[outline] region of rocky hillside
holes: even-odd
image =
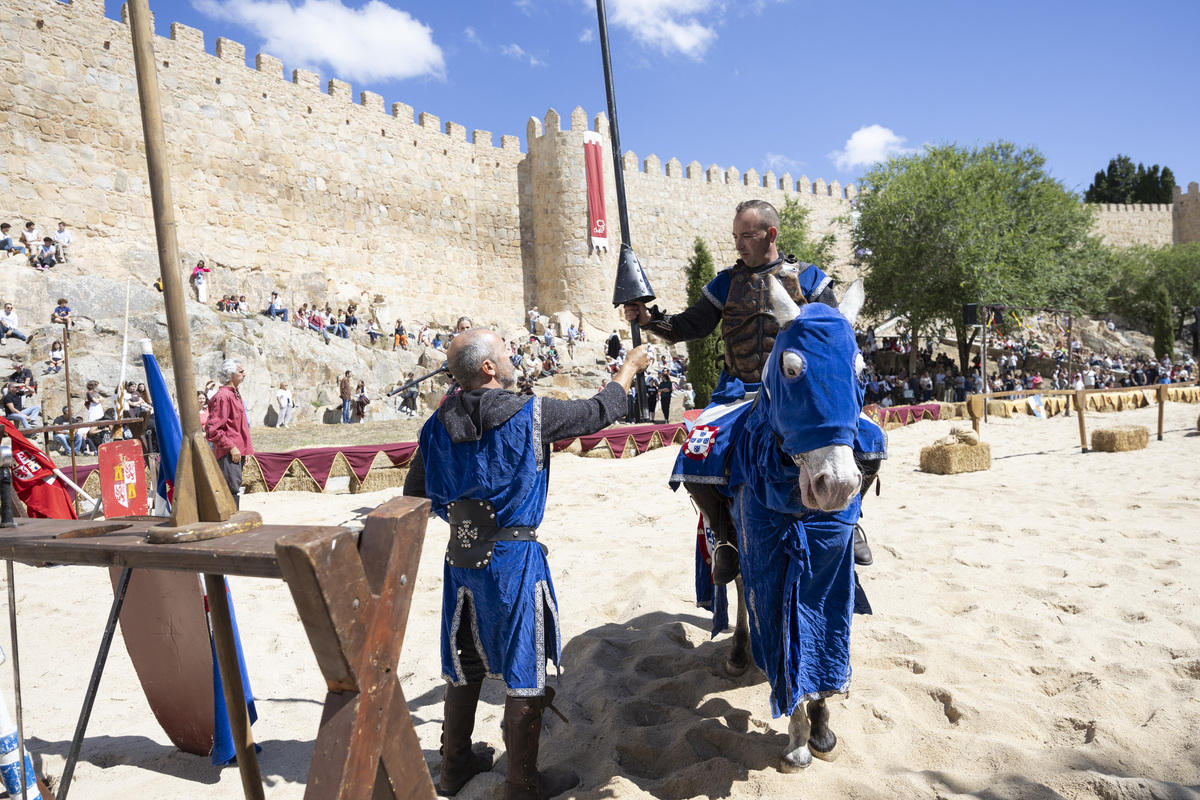
[[[338,381],[348,368],[356,380],[364,380],[372,401],[367,419],[392,419],[398,416],[396,397],[385,401],[385,393],[413,370],[419,375],[439,367],[445,356],[432,349],[392,350],[389,337],[372,346],[362,332],[348,340],[333,337],[327,346],[318,334],[258,315],[246,317],[218,312],[193,300],[188,290],[187,311],[198,387],[215,378],[217,368],[225,358],[240,358],[248,373],[241,390],[254,426],[275,424],[274,391],[281,381],[287,381],[296,401],[298,422],[339,422]],[[52,420],[66,402],[66,372],[44,376],[52,343],[62,337],[62,327],[48,323],[56,298],[67,297],[77,323],[70,340],[71,392],[76,413],[81,413],[86,381],[98,380],[102,394],[111,398],[121,375],[122,337],[125,329],[126,281],[93,273],[74,262],[41,274],[25,266],[24,259],[12,258],[0,263],[8,278],[1,300],[13,303],[28,344],[9,338],[0,349],[0,367],[6,367],[4,359],[22,359],[38,377],[40,388],[37,400]],[[163,295],[141,277],[128,279],[129,343],[126,364],[126,380],[144,381],[139,340],[148,339],[170,385],[173,381]],[[578,350],[572,374],[544,380],[539,393],[567,397],[594,392],[603,373],[595,367],[600,344],[592,343]],[[292,294],[323,302],[328,295],[344,303],[332,282],[315,272]],[[389,332],[396,317],[381,302],[358,310],[363,325],[373,312]],[[425,408],[434,406],[446,381],[441,376],[422,385]],[[424,322],[449,331],[455,316],[447,312],[446,318]],[[255,290],[241,290],[248,296],[265,296],[274,285],[267,283]],[[405,319],[411,331],[423,321]],[[505,334],[520,337],[519,327]]]

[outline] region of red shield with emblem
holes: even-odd
[[[715,441],[719,426],[700,425],[693,428],[688,440],[683,446],[683,452],[689,458],[695,460],[704,460],[710,452]]]

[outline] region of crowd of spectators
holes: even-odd
[[[51,235],[41,235],[34,221],[26,221],[22,230],[14,236],[11,223],[0,223],[0,251],[6,258],[24,256],[29,266],[41,271],[49,270],[58,264],[68,262],[73,239],[72,235],[67,229],[67,223],[60,221],[57,226],[57,230]]]

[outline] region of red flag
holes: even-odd
[[[604,195],[603,172],[602,166],[603,158],[600,134],[585,130],[584,135],[585,169],[589,207],[589,220],[591,243],[594,248],[604,250],[608,249],[608,235]]]
[[[55,465],[51,459],[31,442],[7,419],[0,418],[5,432],[12,442],[13,460],[12,475],[14,488],[18,497],[25,505],[29,516],[33,518],[78,519],[70,494],[66,487],[54,474]]]

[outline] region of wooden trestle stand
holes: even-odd
[[[433,785],[396,674],[428,513],[428,501],[397,498],[371,513],[360,536],[343,528],[267,526],[256,512],[239,512],[201,427],[181,272],[149,12],[147,0],[129,0],[128,5],[162,283],[183,440],[174,483],[174,507],[167,524],[135,519],[98,523],[79,520],[31,520],[0,531],[0,557],[10,562],[72,564],[204,572],[217,658],[245,798],[265,797],[244,696],[224,580],[226,574],[286,579],[329,689],[304,797],[347,800],[434,797]]]

